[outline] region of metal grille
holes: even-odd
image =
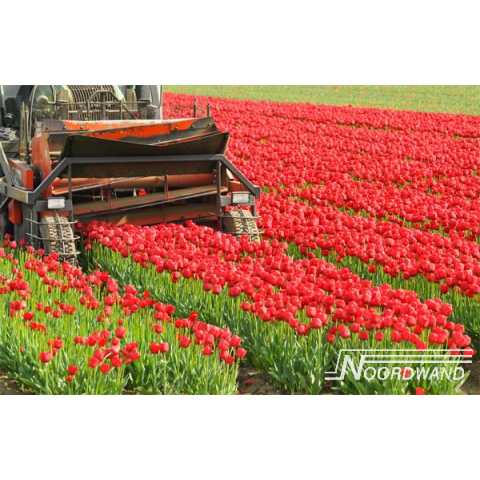
[[[72,94],[74,99],[74,103],[84,103],[96,92],[100,90],[106,90],[114,93],[113,85],[67,85]]]
[[[118,120],[123,118],[122,112],[119,108],[119,102],[116,98],[115,91],[112,85],[68,85],[73,97],[74,103],[68,107],[74,107],[73,110],[69,109],[69,115],[73,115],[76,120],[81,120],[85,121],[92,120]],[[88,105],[88,108],[79,113],[84,105]],[[103,92],[101,95],[99,92]],[[124,101],[126,107],[127,105]]]

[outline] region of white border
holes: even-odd
[[[240,2],[212,1],[150,4],[140,3],[126,4],[86,0],[80,4],[54,0],[39,2],[3,2],[0,12],[2,41],[2,82],[7,83],[25,83],[26,77],[34,83],[45,83],[53,77],[66,83],[137,83],[156,84],[314,84],[457,84],[478,82],[478,16],[473,0],[445,1],[405,0],[401,2],[337,0],[333,2],[322,0],[270,1],[244,0]]]
[[[2,83],[46,83],[54,77],[58,83],[215,84],[433,84],[472,83],[478,82],[478,19],[471,1],[420,1],[306,2],[217,1],[167,4],[85,2],[81,4],[61,1],[41,2],[4,2],[0,8],[2,43]],[[142,478],[317,478],[321,476],[340,478],[452,478],[462,472],[476,471],[479,421],[476,397],[344,397],[336,396],[230,397],[124,397],[0,397],[0,470],[2,478],[9,479]]]

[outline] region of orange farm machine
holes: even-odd
[[[259,240],[255,202],[261,193],[225,156],[229,134],[217,128],[208,108],[205,116],[197,116],[196,102],[192,107],[193,113],[189,118],[164,120],[162,86],[92,85],[0,85],[0,235],[9,234],[16,240],[44,248],[47,253],[56,252],[67,261],[75,261],[77,251],[74,224],[100,220],[119,225],[130,223],[144,225],[192,220],[210,225],[235,235],[249,235],[252,240]]]

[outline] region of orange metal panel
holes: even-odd
[[[169,134],[173,131],[188,130],[195,121],[195,119],[191,119],[187,120],[177,121],[166,123],[148,125],[144,125],[137,123],[133,125],[118,127],[114,127],[107,130],[92,132],[88,133],[89,136],[100,138],[105,138],[118,140],[131,137],[140,138],[150,138]]]
[[[32,167],[28,163],[20,161],[9,159],[9,164],[11,168],[12,174],[14,178],[17,185],[27,189],[34,189],[34,173]]]
[[[126,128],[138,125],[140,122],[144,125],[154,125],[161,122],[157,120],[143,121],[139,120],[111,121],[77,121],[64,120],[63,122],[65,130],[72,131],[90,131],[111,129]]]
[[[113,139],[121,139],[131,137],[147,138],[162,135],[168,135],[173,131],[188,130],[197,119],[188,119],[168,121],[160,121],[156,120],[150,121],[141,121],[143,120],[113,122],[109,121],[87,121],[83,122],[79,121],[64,121],[63,123],[66,131],[75,132],[85,132],[90,136]]]
[[[21,224],[22,222],[22,211],[21,206],[19,202],[15,200],[11,200],[8,206],[8,217],[10,221],[14,224]]]

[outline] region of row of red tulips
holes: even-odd
[[[254,109],[261,114],[281,118],[303,120],[308,119],[316,123],[380,129],[391,129],[395,131],[420,132],[425,134],[436,133],[466,137],[480,137],[480,121],[478,116],[377,109],[373,108],[345,107],[296,103],[245,101],[204,97],[199,105],[204,105],[208,100],[212,105],[215,118],[224,119],[224,115],[236,115],[241,118],[248,118]],[[165,116],[173,118],[179,118],[179,113],[191,113],[193,96],[181,94],[165,93]]]
[[[347,269],[339,269],[333,264],[314,258],[294,261],[291,256],[283,254],[286,244],[264,241],[254,244],[194,224],[141,227],[130,225],[117,227],[94,223],[88,226],[87,250],[93,251],[93,259],[108,267],[116,276],[162,294],[186,311],[193,307],[200,310],[210,322],[233,329],[243,337],[254,363],[269,372],[281,387],[294,391],[317,393],[322,389],[324,373],[335,356],[327,354],[327,348],[362,343],[366,347],[385,345],[397,348],[413,347],[419,349],[449,347],[453,349],[466,347],[471,343],[462,326],[450,322],[451,306],[435,298],[421,303],[414,291],[394,290],[385,284],[377,287],[353,274]]]
[[[456,138],[442,129],[441,117],[430,116],[431,120],[438,118],[440,133],[434,134],[413,131],[416,114],[410,113],[413,125],[403,130],[372,130],[357,123],[358,128],[345,128],[341,125],[344,108],[317,106],[303,109],[297,105],[279,104],[274,105],[258,102],[246,102],[219,99],[215,102],[215,118],[220,127],[231,132],[232,136],[229,146],[229,157],[254,181],[261,186],[302,185],[306,183],[317,184],[346,173],[357,179],[402,185],[415,181],[448,179],[455,182],[463,192],[464,177],[471,177],[478,169],[479,138]],[[338,121],[326,124],[317,120],[314,112],[327,110],[332,120],[338,115]],[[176,103],[189,104],[192,97],[172,96],[167,100]],[[462,118],[462,123],[469,123],[473,117],[451,115],[452,120]],[[476,132],[471,136],[480,137],[477,120]],[[369,111],[369,116],[374,119],[377,113]],[[392,117],[406,113],[390,112]],[[299,108],[303,110],[303,117],[298,117]]]
[[[145,290],[141,294],[131,285],[120,286],[106,271],[94,270],[88,275],[66,263],[61,264],[55,254],[44,258],[31,251],[20,251],[13,242],[0,250],[0,294],[4,317],[0,325],[0,365],[10,371],[20,381],[37,393],[104,394],[119,394],[126,390],[142,393],[234,394],[237,390],[238,360],[245,357],[246,351],[241,344],[242,340],[228,330],[201,321],[197,312],[188,312],[185,317],[175,317],[175,307],[158,301]]]
[[[443,128],[443,115],[430,115],[399,112],[386,112],[393,122],[395,116],[410,116],[412,125],[407,125],[404,130],[379,131],[362,128],[362,121],[353,129],[325,130],[318,118],[325,109],[332,121],[338,116],[337,123],[343,123],[342,116],[347,109],[336,107],[306,106],[225,100],[217,99],[215,103],[216,120],[220,126],[232,132],[229,155],[255,182],[264,187],[292,189],[310,185],[315,188],[314,197],[320,193],[336,205],[358,210],[366,206],[376,215],[393,214],[414,223],[429,221],[432,230],[442,226],[445,233],[454,232],[461,234],[466,231],[473,241],[478,234],[478,203],[480,196],[479,156],[480,144],[480,133],[474,138],[455,138]],[[427,117],[429,123],[437,120],[439,133],[434,136],[412,132],[420,122],[419,118]],[[472,125],[474,117],[450,115],[450,122]],[[183,96],[170,96],[167,102],[187,104],[192,98]],[[366,110],[356,117],[378,119],[378,112]],[[302,111],[304,116],[298,118],[298,111]]]
[[[346,265],[365,278],[365,273],[376,273],[377,269],[381,269],[383,282],[394,283],[400,287],[413,287],[424,299],[448,294],[448,300],[454,303],[457,321],[465,322],[473,335],[480,336],[480,323],[478,295],[480,291],[480,245],[457,237],[451,238],[401,226],[391,221],[383,222],[357,215],[353,216],[330,207],[313,207],[302,202],[294,201],[273,194],[261,196],[261,225],[266,237],[283,240],[298,248],[299,253],[308,257],[316,255],[339,262],[347,261]]]
[[[410,186],[400,189],[393,186],[384,187],[381,183],[369,183],[354,181],[347,176],[339,180],[326,180],[323,185],[307,186],[305,188],[287,187],[278,192],[283,197],[289,197],[298,198],[309,202],[313,206],[331,206],[348,212],[352,214],[359,214],[382,221],[390,221],[406,227],[448,235],[452,234],[452,238],[458,237],[475,242],[476,238],[480,238],[480,198],[472,199],[454,195],[438,196],[421,192],[417,189]]]

